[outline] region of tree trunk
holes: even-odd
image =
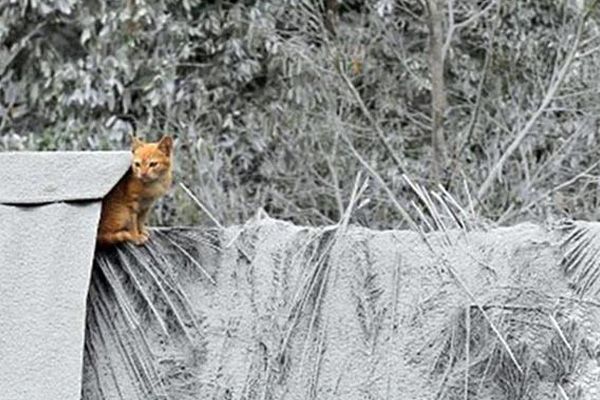
[[[434,173],[434,178],[436,183],[440,183],[442,179],[441,175],[446,163],[446,145],[443,125],[446,106],[446,101],[443,72],[444,72],[442,25],[444,16],[442,4],[444,0],[429,0],[429,23],[430,39],[429,43],[432,99],[432,125],[431,136],[433,153]]]

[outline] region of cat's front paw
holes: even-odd
[[[150,232],[148,230],[144,229],[143,228],[140,232],[140,236],[142,236],[144,237],[146,241],[148,240],[150,236]]]
[[[142,233],[138,234],[133,240],[134,243],[139,246],[147,242],[149,238],[149,235],[145,235]]]

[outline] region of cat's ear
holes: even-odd
[[[158,143],[158,149],[162,152],[167,155],[171,155],[173,148],[173,141],[171,137],[169,136],[163,136]]]
[[[145,144],[145,143],[136,137],[132,135],[130,135],[131,145],[132,152],[135,152],[136,149]]]

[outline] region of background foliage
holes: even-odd
[[[380,228],[405,226],[398,204],[411,211],[410,201],[418,201],[401,174],[435,190],[438,183],[478,214],[503,223],[567,212],[577,218],[596,218],[598,198],[597,170],[600,143],[597,114],[600,76],[598,16],[594,1],[476,0],[348,0],[214,1],[192,0],[12,0],[0,2],[0,150],[75,150],[126,149],[129,132],[152,140],[167,132],[177,138],[177,176],[223,224],[242,223],[262,207],[272,216],[304,224],[327,224],[339,220],[348,202],[358,171],[366,171],[373,178],[366,192],[369,202],[361,204],[354,221]],[[158,224],[194,224],[208,221],[178,186],[154,215]]]

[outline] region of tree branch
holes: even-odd
[[[527,136],[539,118],[544,112],[553,99],[569,71],[571,64],[575,57],[583,32],[585,23],[590,12],[584,12],[578,24],[575,39],[562,67],[553,83],[551,85],[538,108],[512,142],[492,169],[477,193],[477,198],[480,199],[487,193],[506,161],[514,152]]]
[[[448,0],[448,9],[449,15],[448,30],[442,51],[442,57],[444,61],[445,59],[451,43],[454,32],[464,27],[469,25],[479,18],[485,14],[496,4],[495,0],[490,2],[487,6],[467,19],[459,23],[455,23],[454,14],[454,0]]]
[[[338,61],[338,66],[337,70],[348,88],[350,90],[364,115],[373,127],[380,141],[389,154],[401,173],[405,173],[405,169],[402,162],[389,143],[382,129],[366,106],[360,94],[353,83],[346,74]]]
[[[473,111],[464,138],[460,138],[457,140],[453,158],[451,171],[450,175],[447,179],[447,186],[451,185],[457,170],[460,158],[466,147],[475,129],[475,126],[479,118],[482,102],[483,87],[487,76],[490,62],[492,55],[492,49],[495,39],[496,31],[500,24],[500,20],[499,16],[500,6],[497,13],[498,23],[495,23],[491,31],[490,38],[486,51],[483,69],[478,85],[476,99]]]
[[[18,44],[14,46],[12,52],[8,55],[8,59],[3,63],[2,71],[0,73],[0,77],[4,76],[12,63],[20,53],[27,45],[30,39],[36,34],[49,22],[45,21],[36,25],[36,27],[24,37],[22,38]]]

